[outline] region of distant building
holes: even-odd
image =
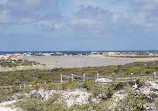
[[[91,54],[97,54],[97,52],[91,52]]]
[[[44,53],[41,55],[46,56],[51,56],[51,53]]]
[[[0,56],[0,60],[5,59],[1,54]]]
[[[63,56],[64,54],[60,52],[55,52],[57,53],[51,53],[52,56]]]
[[[68,56],[73,56],[73,54],[68,54]]]
[[[109,52],[108,51],[107,56],[117,56],[117,53],[113,52]]]
[[[2,60],[3,59],[8,59],[10,57],[7,55],[0,55],[0,59]]]
[[[154,56],[154,54],[152,53],[147,54],[150,56]]]
[[[78,54],[78,56],[82,56],[82,54]]]

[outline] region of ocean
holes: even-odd
[[[8,54],[19,53],[23,54],[21,53],[54,53],[58,52],[68,54],[73,53],[77,53],[77,54],[81,53],[85,53],[98,52],[158,52],[158,50],[110,50],[102,51],[98,51],[92,50],[94,51],[0,51],[0,54]]]

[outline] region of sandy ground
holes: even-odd
[[[158,60],[158,58],[115,58],[105,57],[101,57],[97,56],[99,57],[83,56],[27,56],[29,57],[25,57],[23,58],[28,60],[35,61],[36,61],[40,63],[48,65],[45,67],[40,67],[40,69],[43,68],[49,69],[56,68],[62,68],[60,67],[66,68],[83,67],[92,66],[90,67],[99,66],[118,65],[123,65],[129,63],[141,61],[142,62],[150,61],[154,61]]]
[[[14,109],[10,107],[7,107],[7,105],[10,105],[16,102],[16,100],[12,100],[14,101],[9,101],[1,103],[0,104],[0,111],[18,111],[16,110],[20,111],[20,110],[16,108]]]
[[[134,62],[141,62],[154,61],[158,61],[158,57],[152,58],[116,58],[112,57],[94,56],[25,56],[24,59],[32,61],[36,61],[42,64],[46,64],[46,66],[41,65],[37,66],[29,67],[31,66],[25,67],[24,65],[24,67],[10,68],[2,68],[0,65],[0,71],[9,71],[20,70],[37,69],[46,69],[61,68],[79,68],[91,66],[92,67],[104,66],[115,65],[122,65]]]

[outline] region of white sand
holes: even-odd
[[[16,110],[20,111],[18,109],[14,109],[10,107],[7,107],[7,105],[10,105],[16,102],[16,100],[12,100],[14,101],[9,101],[1,103],[0,104],[0,111],[18,111]]]
[[[88,99],[91,94],[84,90],[76,89],[78,90],[70,91],[62,91],[64,90],[59,91],[53,90],[48,90],[40,89],[37,91],[35,90],[31,91],[31,94],[35,93],[33,92],[38,92],[42,97],[43,98],[46,100],[51,96],[54,94],[57,94],[61,95],[63,101],[65,102],[68,107],[70,107],[76,104],[83,105],[81,104],[86,104],[88,103]]]
[[[83,104],[87,104],[88,103],[88,99],[91,94],[90,94],[87,92],[80,90],[74,90],[76,91],[67,92],[65,91],[61,93],[62,97],[64,98],[66,103],[68,107],[70,107],[76,104],[82,105]]]
[[[46,67],[39,67],[42,68],[50,69],[55,68],[62,68],[60,67],[67,68],[82,67],[86,67],[91,66],[91,67],[114,65],[123,65],[129,63],[141,61],[142,62],[150,61],[154,61],[158,60],[158,58],[116,58],[108,57],[104,58],[99,56],[100,57],[95,56],[97,57],[85,56],[30,56],[28,57],[29,56],[23,58],[28,60],[35,61],[36,61],[40,63],[45,64],[48,66]]]
[[[103,78],[99,78],[94,81],[104,83],[112,82],[112,80],[111,79]]]
[[[24,59],[32,61],[36,61],[42,64],[46,64],[46,66],[38,65],[40,66],[26,67],[21,67],[17,68],[5,69],[0,67],[0,71],[9,71],[20,70],[37,69],[46,69],[61,68],[75,68],[90,67],[88,66],[95,67],[103,66],[116,65],[122,65],[135,62],[141,62],[154,61],[158,61],[158,57],[152,58],[118,58],[112,57],[94,56],[24,56]]]

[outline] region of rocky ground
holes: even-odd
[[[91,94],[85,91],[80,90],[70,91],[64,91],[48,90],[41,89],[37,90],[30,91],[32,92],[29,94],[16,94],[9,98],[9,101],[8,101],[1,103],[0,104],[0,111],[21,111],[21,109],[19,108],[10,107],[7,105],[10,105],[14,104],[14,103],[22,98],[26,97],[33,98],[44,98],[42,99],[46,100],[51,96],[54,94],[58,94],[61,95],[61,96],[65,102],[68,107],[70,107],[76,104],[82,105],[83,104],[87,104],[88,102],[88,98]]]
[[[0,111],[21,111],[21,109],[19,108],[13,108],[7,107],[7,106],[12,104],[21,99],[25,97],[34,98],[41,98],[44,100],[48,100],[49,97],[55,94],[59,94],[61,97],[62,98],[61,101],[64,101],[68,108],[76,104],[81,105],[91,103],[95,103],[93,104],[99,103],[100,99],[101,98],[91,98],[91,100],[89,100],[89,98],[92,94],[83,89],[78,89],[71,91],[59,90],[61,91],[55,90],[48,90],[41,88],[37,90],[32,90],[29,94],[25,93],[26,94],[16,94],[10,97],[7,102],[0,103]],[[153,111],[157,111],[155,104],[156,99],[152,100],[153,99],[152,96],[156,96],[155,98],[157,97],[158,93],[158,85],[156,81],[148,81],[144,83],[145,84],[141,86],[138,84],[133,85],[132,90],[134,92],[138,95],[143,95],[148,98],[147,99],[151,100],[150,102],[146,102],[144,105],[144,108],[147,110]],[[109,101],[109,106],[108,108],[112,109],[111,110],[116,107],[119,102],[128,96],[128,92],[127,92],[124,90],[120,90],[116,92],[115,92]]]

